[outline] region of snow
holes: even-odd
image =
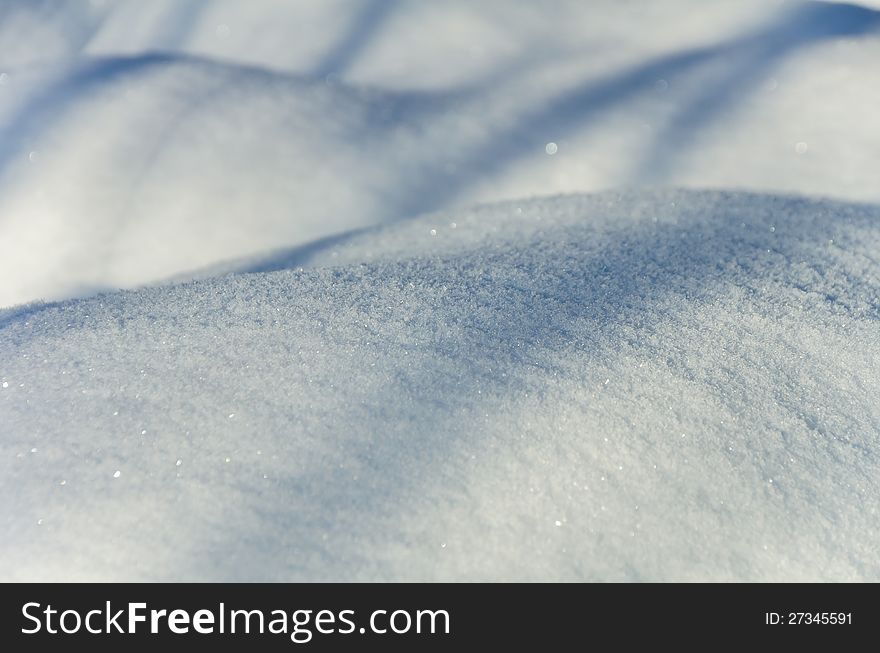
[[[337,0],[5,2],[0,45],[0,580],[879,580],[880,431],[880,188],[877,184],[880,3],[563,0],[542,3]]]
[[[0,30],[0,69],[7,75],[0,96],[0,259],[16,273],[0,286],[0,306],[64,298],[178,278],[217,263],[432,211],[520,197],[648,185],[787,191],[866,201],[880,201],[874,170],[880,147],[873,107],[880,105],[875,62],[880,58],[878,7],[832,3],[769,3],[764,0],[638,2],[561,0],[512,10],[506,2],[276,1],[130,2],[11,2]]]
[[[26,382],[0,394],[4,436],[2,494],[17,500],[3,504],[2,573],[10,579],[805,579],[876,579],[880,570],[877,537],[880,327],[880,211],[870,206],[741,193],[657,192],[551,198],[424,216],[333,244],[336,266],[244,273],[28,308],[4,321],[0,377]],[[40,456],[15,457],[35,444]]]

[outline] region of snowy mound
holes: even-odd
[[[780,196],[707,192],[606,194],[506,203],[437,214],[241,264],[239,272],[196,281],[0,312],[0,495],[0,577],[7,580],[74,579],[543,579],[880,579],[880,400],[880,208]]]
[[[226,261],[429,212],[522,197],[650,185],[808,193],[855,201],[880,202],[876,171],[880,142],[874,107],[880,106],[877,63],[880,59],[880,10],[876,3],[663,0],[555,0],[532,3],[400,0],[262,0],[258,3],[224,0],[94,0],[90,2],[8,0],[0,24],[0,174],[0,308],[158,282]]]

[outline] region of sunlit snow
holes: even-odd
[[[538,3],[392,0],[13,2],[4,3],[0,32],[0,575],[3,580],[880,580],[880,241],[879,4],[837,2],[556,0]]]

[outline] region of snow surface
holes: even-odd
[[[880,2],[558,0],[536,3],[398,0],[6,0],[0,6],[0,574],[2,580],[584,580],[879,580],[880,292],[880,126]]]
[[[0,285],[0,306],[57,299],[165,280],[213,264],[435,210],[539,194],[570,193],[646,184],[792,191],[880,202],[876,168],[880,147],[875,107],[880,106],[879,5],[758,0],[633,2],[610,0],[510,3],[505,1],[279,0],[66,2],[66,0],[4,2],[0,34],[0,247],[0,260],[9,271]]]
[[[880,462],[878,458],[880,347],[880,210],[868,206],[753,194],[683,191],[566,197],[518,202],[434,215],[367,232],[308,255],[341,263],[299,272],[294,251],[285,269],[225,275],[194,282],[19,309],[3,317],[0,345],[3,503],[0,574],[7,579],[651,579],[880,579]]]

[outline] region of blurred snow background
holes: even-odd
[[[880,325],[880,125],[880,4],[743,0],[481,2],[396,0],[102,1],[5,0],[0,9],[0,578],[21,580],[100,579],[649,579],[880,579],[880,458]],[[590,195],[526,198],[617,189]]]
[[[0,287],[0,307],[164,280],[212,264],[435,210],[516,197],[648,184],[797,191],[873,202],[880,194],[876,168],[880,138],[874,114],[880,103],[880,39],[876,38],[880,13],[868,4],[754,1],[551,1],[534,3],[372,0],[78,2],[6,0],[0,13],[0,258],[11,271]]]

